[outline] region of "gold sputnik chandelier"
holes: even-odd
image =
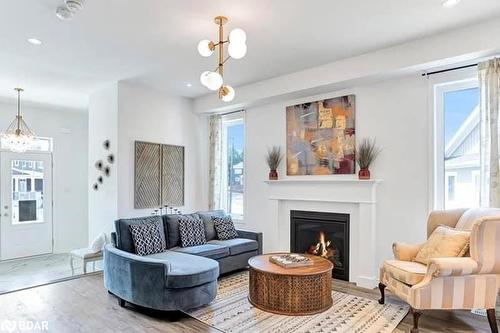
[[[206,71],[201,74],[200,81],[204,86],[213,91],[218,91],[219,98],[225,102],[229,102],[233,100],[235,96],[235,90],[231,86],[224,84],[224,65],[229,58],[240,59],[245,56],[247,51],[246,40],[246,33],[241,29],[237,28],[232,30],[229,34],[228,38],[224,39],[224,31],[223,26],[227,23],[228,19],[223,16],[216,16],[214,22],[219,26],[219,39],[217,43],[206,39],[199,42],[198,45],[198,51],[202,57],[209,57],[218,49],[218,67],[213,71]],[[225,44],[228,44],[227,50],[228,56],[224,59],[224,48]]]

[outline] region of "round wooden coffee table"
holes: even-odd
[[[256,307],[262,310],[274,313],[286,315],[309,315],[319,313],[329,309],[332,305],[332,274],[333,264],[328,260],[317,256],[309,255],[305,255],[313,260],[313,265],[295,268],[284,268],[269,261],[270,256],[280,254],[278,253],[271,253],[250,258],[248,262],[250,267],[249,274],[249,302]]]

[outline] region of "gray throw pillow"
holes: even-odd
[[[166,242],[164,233],[162,231],[162,220],[152,222],[143,224],[134,224],[129,226],[133,241],[135,249],[135,253],[141,256],[152,254],[159,253],[166,251]]]
[[[226,240],[233,239],[238,237],[238,234],[236,230],[233,222],[231,218],[231,216],[227,215],[229,216],[221,217],[213,216],[214,226],[219,240]]]
[[[187,247],[199,245],[202,245],[206,243],[205,229],[203,221],[198,217],[189,217],[187,216],[179,218],[179,230],[181,241],[181,247]]]

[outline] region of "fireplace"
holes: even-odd
[[[332,213],[309,211],[301,211],[293,210],[290,212],[291,232],[291,243],[290,241],[291,252],[300,253],[308,253],[321,256],[329,260],[334,264],[333,277],[342,280],[349,281],[349,214]]]

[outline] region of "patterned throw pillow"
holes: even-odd
[[[463,257],[469,249],[470,232],[459,230],[443,225],[439,225],[433,232],[417,254],[414,261],[427,265],[432,258],[455,257]]]
[[[185,216],[186,217],[179,218],[179,230],[181,241],[181,246],[184,247],[196,246],[197,245],[202,245],[206,243],[205,229],[204,224],[202,220],[198,218]]]
[[[162,231],[161,225],[162,221],[155,221],[150,223],[140,224],[133,224],[129,226],[131,232],[136,254],[143,256],[151,254],[160,253],[166,251],[166,242],[164,233]]]
[[[219,240],[226,240],[233,239],[238,237],[238,234],[236,230],[233,222],[231,218],[231,216],[219,217],[214,216],[212,219],[214,222],[214,226]]]

